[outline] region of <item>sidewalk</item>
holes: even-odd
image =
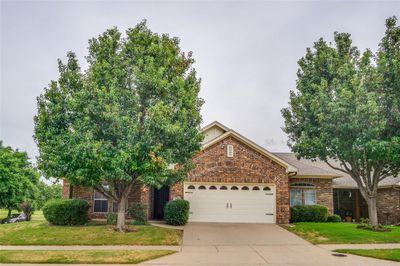
[[[383,243],[381,244],[325,244],[317,245],[317,246],[327,250],[334,251],[332,250],[343,249],[400,249],[400,243],[387,244]]]
[[[158,245],[150,246],[144,246],[136,245],[138,246],[127,245],[123,245],[103,246],[105,245],[93,246],[70,245],[62,246],[39,246],[41,245],[23,246],[14,245],[12,246],[0,246],[0,250],[164,250],[181,251],[181,246],[156,246]]]

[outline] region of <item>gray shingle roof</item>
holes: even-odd
[[[294,166],[298,169],[297,175],[302,176],[314,176],[329,177],[333,177],[333,187],[353,188],[357,187],[356,183],[349,175],[337,170],[333,169],[323,161],[319,160],[314,161],[306,159],[302,159],[298,160],[294,153],[273,153],[279,157],[283,160]],[[400,186],[400,176],[396,177],[388,177],[380,182],[379,186],[391,186],[396,185]],[[336,166],[340,166],[339,162],[333,161],[329,162]]]

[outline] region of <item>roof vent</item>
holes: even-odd
[[[234,155],[233,145],[227,145],[227,157],[233,157]]]

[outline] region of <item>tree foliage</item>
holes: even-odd
[[[353,46],[350,34],[346,33],[334,33],[334,44],[327,43],[323,38],[314,43],[313,49],[308,48],[305,56],[298,61],[299,67],[297,75],[296,91],[291,91],[289,107],[282,110],[285,121],[284,131],[288,134],[290,147],[298,156],[303,158],[324,160],[336,169],[347,173],[356,181],[361,192],[369,205],[370,217],[372,222],[377,223],[375,205],[378,183],[389,176],[396,176],[400,170],[400,27],[396,25],[396,17],[391,17],[386,20],[386,32],[379,46],[378,52],[374,54],[371,50],[367,50],[361,54],[357,47]],[[333,160],[338,161],[342,167],[334,166]]]
[[[36,185],[39,179],[39,175],[35,168],[31,164],[26,153],[15,150],[8,146],[4,146],[0,140],[0,208],[5,208],[9,210],[9,215],[11,214],[11,210],[16,209],[20,209],[21,204],[25,201],[33,201],[37,195],[37,190]]]
[[[48,184],[44,181],[40,180],[37,185],[38,190],[39,192],[37,197],[36,198],[35,203],[35,207],[38,209],[42,209],[46,202],[52,199],[61,199],[62,197],[62,185],[58,183]]]
[[[143,21],[133,28],[126,30],[126,38],[115,28],[110,29],[89,41],[88,68],[84,73],[80,68],[75,54],[69,51],[67,64],[59,61],[59,80],[51,82],[49,86],[38,99],[38,114],[35,118],[35,138],[40,151],[39,166],[47,176],[67,178],[72,184],[93,186],[119,203],[119,220],[122,220],[126,198],[135,183],[140,183],[157,187],[183,180],[191,166],[190,159],[201,147],[202,136],[199,132],[201,120],[200,111],[203,101],[198,97],[200,82],[193,67],[194,60],[191,53],[184,54],[179,47],[179,39],[153,33]],[[172,164],[180,165],[173,169]],[[107,183],[108,187],[100,185]]]

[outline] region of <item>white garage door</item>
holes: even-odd
[[[225,222],[248,223],[275,223],[275,186],[263,184],[229,184],[201,183],[185,183],[184,190],[185,199],[190,202],[190,214],[189,221],[204,222]]]

